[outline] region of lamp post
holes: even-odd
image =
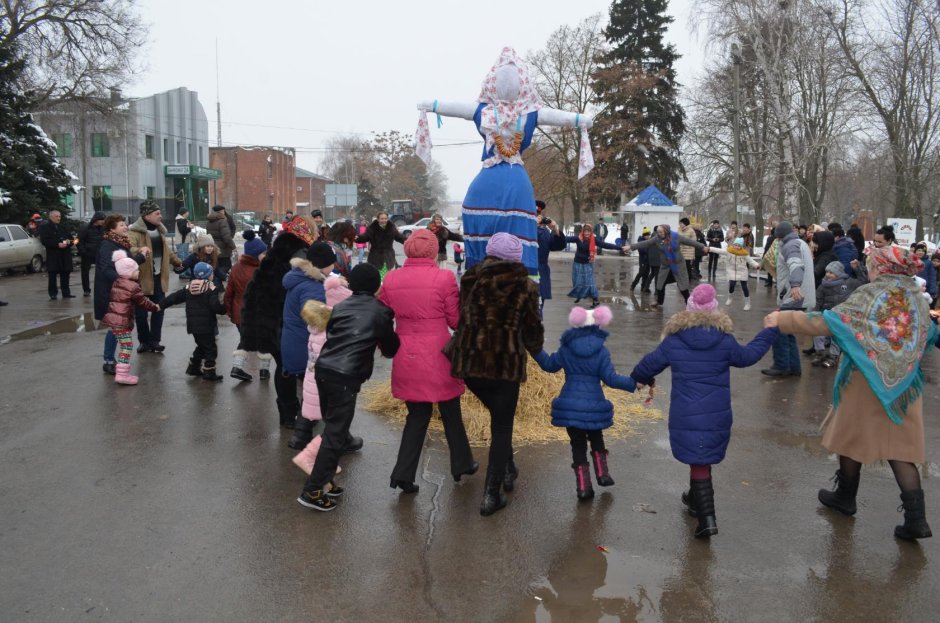
[[[739,44],[731,43],[731,52],[733,67],[733,100],[734,104],[733,117],[733,193],[734,210],[739,223],[743,223],[743,216],[739,208],[740,164],[740,80],[741,50]]]

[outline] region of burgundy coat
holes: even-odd
[[[135,307],[142,307],[149,312],[159,312],[159,306],[146,297],[143,293],[139,283],[129,278],[120,276],[113,282],[108,308],[102,320],[102,325],[118,331],[128,331],[134,329],[134,317]]]
[[[459,297],[456,279],[452,272],[438,268],[434,258],[407,258],[402,269],[388,272],[377,297],[395,312],[396,329],[401,345],[393,360],[391,379],[392,394],[398,399],[415,402],[440,402],[458,397],[464,393],[463,380],[451,376],[451,364],[441,351],[451,336],[449,329],[456,328],[459,317]]]
[[[227,314],[236,326],[240,325],[241,315],[241,309],[243,304],[244,294],[248,284],[252,279],[260,264],[258,259],[243,253],[239,257],[239,261],[234,265],[229,273],[228,282],[224,295],[224,302]]]

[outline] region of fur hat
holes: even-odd
[[[244,250],[245,254],[255,258],[259,257],[263,253],[267,250],[266,244],[258,238],[255,231],[251,229],[247,229],[243,232],[242,236],[245,241]]]
[[[157,203],[150,199],[141,202],[139,209],[141,216],[145,216],[152,213],[161,210]]]
[[[198,262],[193,269],[193,276],[197,279],[207,280],[211,278],[213,274],[213,269],[211,265],[205,262]]]
[[[575,328],[596,325],[602,327],[608,326],[612,318],[612,312],[608,306],[600,306],[593,310],[588,310],[578,306],[574,306],[569,314],[569,324]]]
[[[364,263],[356,266],[349,274],[348,285],[349,289],[353,292],[363,292],[376,293],[381,285],[381,277],[377,268],[370,264]]]
[[[336,255],[332,247],[328,244],[324,242],[316,242],[308,248],[306,252],[306,259],[312,263],[316,268],[321,269],[331,265],[335,264],[337,260]]]
[[[715,288],[709,284],[701,284],[693,289],[687,303],[687,311],[716,311],[718,307]]]
[[[119,276],[129,278],[140,268],[136,261],[128,256],[127,253],[121,250],[116,250],[112,255],[112,261],[114,262],[116,271]]]
[[[437,236],[427,229],[421,229],[413,232],[409,237],[404,244],[404,249],[406,257],[411,258],[436,258],[439,247]]]
[[[519,262],[522,260],[523,250],[522,242],[514,235],[504,232],[499,232],[491,236],[486,246],[486,255],[495,257],[506,260]]]
[[[837,278],[846,278],[847,274],[844,268],[844,265],[839,261],[832,261],[826,265],[825,272],[835,274]]]

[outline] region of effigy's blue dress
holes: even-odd
[[[523,242],[523,262],[532,278],[538,278],[538,244],[535,199],[533,188],[527,172],[523,165],[502,162],[493,166],[483,168],[471,183],[464,200],[462,209],[464,244],[468,269],[485,257],[486,245],[491,235],[500,232],[511,233]],[[523,132],[520,153],[530,145],[537,122],[537,110],[527,114],[521,128]],[[481,113],[486,104],[480,102],[473,119],[478,131],[485,138],[484,132],[480,131]],[[494,156],[495,146],[487,151],[485,145],[482,161]]]

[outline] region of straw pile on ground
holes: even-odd
[[[569,442],[565,428],[551,426],[551,401],[559,394],[564,381],[564,373],[550,374],[541,370],[534,361],[529,357],[527,371],[528,380],[521,385],[514,427],[513,441],[515,446],[556,441]],[[614,425],[605,431],[605,438],[624,438],[636,434],[636,424],[661,419],[663,414],[654,407],[645,405],[646,391],[633,394],[604,387],[605,394],[614,406]],[[461,399],[462,414],[471,446],[487,446],[490,441],[489,426],[490,420],[489,413],[470,391],[466,391]],[[404,424],[407,412],[404,402],[392,397],[389,381],[381,383],[370,383],[364,390],[365,406],[369,410],[382,415],[399,424]],[[435,406],[430,429],[437,432],[444,432]]]

